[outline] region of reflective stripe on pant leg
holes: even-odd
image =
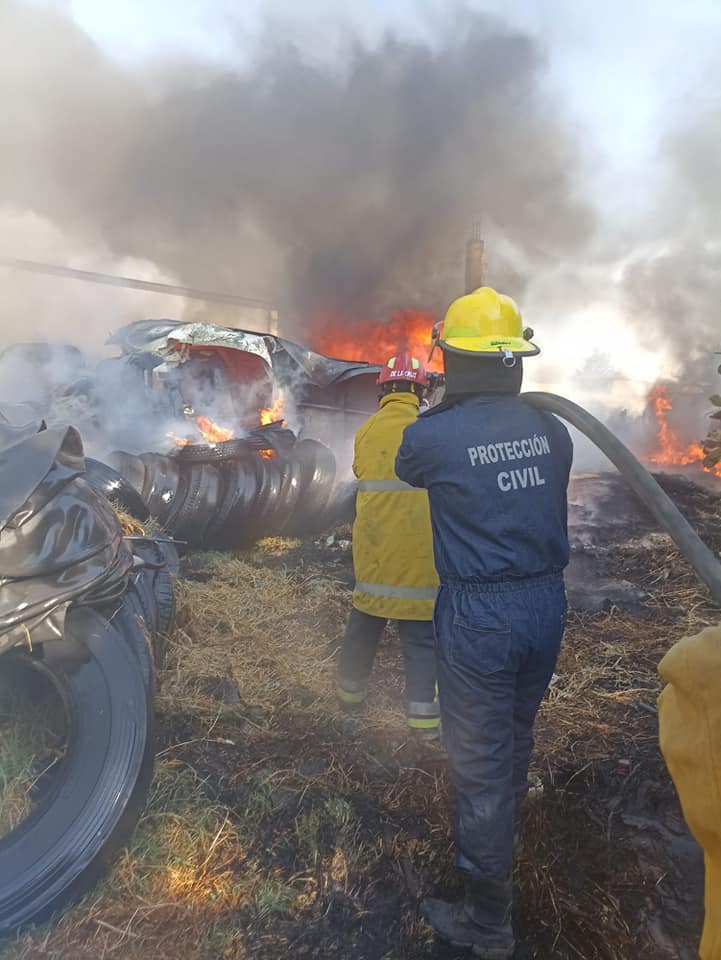
[[[438,730],[440,727],[440,717],[428,718],[418,718],[409,716],[406,721],[408,728],[415,730]]]
[[[407,725],[412,729],[437,729],[440,725],[440,713],[438,701],[427,702],[423,701],[407,701]]]
[[[338,699],[342,702],[348,704],[361,704],[367,699],[367,689],[355,692],[345,689],[338,683],[336,687],[336,694]]]

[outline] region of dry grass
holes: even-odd
[[[209,944],[218,945],[223,939],[232,944],[232,930],[225,930],[225,921],[262,881],[246,862],[243,841],[224,809],[209,802],[200,785],[186,768],[171,761],[159,762],[149,805],[136,833],[132,847],[120,860],[109,879],[80,906],[42,933],[24,935],[5,954],[15,960],[28,960],[35,957],[93,958],[113,955],[123,957],[212,956],[203,952]]]
[[[244,559],[212,554],[193,558],[180,589],[179,621],[160,680],[162,740],[154,793],[133,845],[101,889],[56,924],[9,945],[2,960],[119,957],[130,960],[328,958],[364,960],[432,960],[456,956],[437,945],[416,912],[417,899],[431,889],[453,890],[452,798],[442,753],[408,736],[402,711],[402,670],[397,645],[382,645],[366,712],[349,720],[337,710],[334,697],[334,654],[348,610],[350,594],[337,565],[318,556],[298,558],[296,543],[279,540],[261,545]],[[652,566],[659,585],[642,617],[624,614],[572,615],[556,680],[539,716],[536,768],[545,790],[529,811],[523,857],[519,864],[520,901],[534,956],[542,960],[658,960],[662,955],[643,931],[642,915],[668,892],[664,878],[649,886],[627,848],[621,814],[636,811],[635,798],[648,779],[658,784],[657,801],[666,812],[674,801],[656,744],[657,661],[673,642],[710,619],[711,613],[685,573],[663,577],[664,563],[679,567],[664,543]]]
[[[270,716],[286,707],[301,687],[309,699],[327,699],[332,691],[332,670],[328,668],[334,653],[318,643],[333,608],[333,585],[318,577],[297,581],[282,571],[262,569],[241,559],[211,553],[203,564],[202,581],[181,581],[179,601],[179,628],[167,654],[171,668],[163,679],[162,702],[168,709],[192,710],[195,716],[217,708],[217,702],[208,702],[204,680],[224,676],[236,685],[242,700]]]
[[[116,503],[113,503],[113,508],[118,519],[122,531],[125,536],[147,536],[146,527],[139,521]]]
[[[56,703],[51,700],[39,710],[31,694],[30,678],[12,667],[0,676],[0,837],[5,836],[27,817],[32,807],[32,791],[45,771],[62,757],[62,736]]]

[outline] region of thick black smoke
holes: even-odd
[[[31,212],[58,227],[68,239],[66,262],[72,262],[74,249],[97,246],[120,258],[143,258],[183,283],[268,298],[289,308],[300,321],[318,307],[340,306],[355,315],[399,303],[439,307],[460,291],[464,238],[478,213],[513,245],[525,270],[555,263],[590,239],[594,214],[580,194],[580,159],[571,130],[564,124],[562,107],[544,92],[544,53],[534,39],[480,14],[457,15],[431,46],[388,35],[372,47],[349,35],[342,62],[320,65],[286,40],[264,41],[250,67],[234,70],[196,61],[158,65],[143,73],[121,67],[104,56],[72,21],[53,8],[0,0],[0,88],[3,92],[3,148],[0,152],[0,206]],[[517,296],[524,281],[517,264],[496,263],[494,281],[513,279]],[[12,237],[2,236],[2,250],[11,253]]]

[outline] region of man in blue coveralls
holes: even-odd
[[[434,615],[438,676],[443,737],[457,794],[456,829],[457,865],[467,874],[466,893],[458,904],[427,898],[421,906],[427,920],[441,938],[488,960],[508,960],[516,950],[511,921],[513,848],[520,808],[526,796],[535,717],[555,668],[567,616],[563,571],[569,560],[566,493],[572,459],[572,442],[566,429],[553,415],[535,408],[519,397],[523,357],[539,354],[513,300],[485,286],[455,301],[448,310],[441,332],[434,330],[434,342],[442,348],[446,378],[446,399],[406,428],[396,462],[396,475],[403,481],[428,490],[437,570],[441,582]]]

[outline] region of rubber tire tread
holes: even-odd
[[[145,482],[143,488],[143,496],[147,504],[150,515],[156,518],[162,524],[169,515],[178,496],[180,484],[180,471],[177,462],[172,458],[156,454],[142,454],[140,458],[145,466]]]
[[[265,459],[259,458],[262,469],[262,476],[253,514],[242,534],[241,543],[248,545],[266,536],[272,527],[282,483],[282,472],[276,458]]]
[[[133,549],[135,555],[153,564],[164,564],[156,569],[148,568],[142,569],[135,575],[138,579],[138,584],[143,583],[152,596],[155,613],[155,617],[151,636],[153,657],[156,669],[161,667],[164,660],[168,636],[174,630],[176,610],[175,581],[179,573],[179,566],[177,552],[172,544],[153,540],[134,542]]]
[[[190,471],[186,469],[181,469],[179,473],[178,484],[175,498],[169,505],[163,516],[158,518],[164,529],[172,535],[175,519],[183,507],[190,488]]]
[[[41,920],[80,898],[98,882],[109,863],[130,838],[143,809],[152,777],[154,756],[154,719],[138,661],[116,630],[98,611],[83,606],[67,611],[65,638],[45,644],[45,658],[30,662],[52,681],[66,705],[68,733],[65,756],[47,794],[21,825],[0,840],[0,935],[11,934],[29,923]]]
[[[146,521],[150,515],[149,509],[143,497],[126,478],[110,466],[92,458],[85,457],[85,478],[92,488],[106,497],[112,503],[116,503],[134,518],[142,522]]]
[[[214,444],[190,444],[180,449],[177,455],[177,461],[196,464],[210,464],[245,456],[253,449],[244,439],[231,439]]]
[[[142,498],[142,492],[145,482],[145,465],[140,458],[136,456],[123,451],[114,451],[108,457],[108,464],[121,475],[138,493]]]
[[[262,461],[254,454],[236,461],[228,461],[219,468],[225,475],[225,494],[219,509],[211,521],[206,537],[208,544],[217,549],[231,549],[243,540],[242,531],[248,526],[253,516],[262,478]]]
[[[98,609],[102,614],[120,634],[125,642],[136,658],[140,667],[148,696],[153,698],[155,691],[154,655],[147,639],[152,637],[152,633],[147,624],[144,606],[137,591],[129,586],[122,598],[113,604]]]
[[[171,530],[174,536],[187,542],[192,547],[202,547],[205,532],[213,517],[221,495],[220,478],[215,467],[209,464],[194,464],[189,469],[188,492],[178,513],[173,517]]]
[[[278,495],[276,507],[272,514],[271,519],[266,535],[277,535],[283,532],[291,520],[299,502],[302,491],[302,464],[292,455],[293,451],[290,451],[290,456],[276,460],[281,470],[281,487]]]
[[[325,520],[336,477],[336,458],[330,449],[318,441],[310,439],[303,439],[293,448],[293,454],[301,465],[302,475],[301,492],[295,513],[285,530],[286,535],[306,535],[316,533],[327,524]]]
[[[267,513],[269,495],[271,487],[270,476],[267,466],[269,461],[262,458],[256,454],[256,466],[257,488],[251,512],[250,510],[241,529],[237,527],[235,546],[242,549],[254,543],[262,526],[263,518]]]

